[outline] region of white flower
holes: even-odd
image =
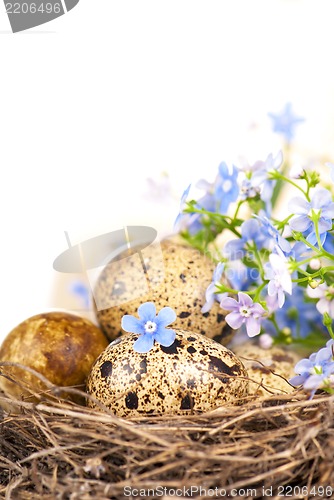
[[[278,302],[279,307],[281,308],[285,301],[285,292],[291,295],[292,293],[292,281],[291,276],[288,269],[288,263],[284,256],[273,253],[269,256],[269,262],[265,264],[265,279],[269,280],[268,287],[268,296],[277,296]]]
[[[314,288],[307,286],[307,294],[312,298],[320,298],[316,305],[317,310],[322,314],[328,313],[330,317],[334,319],[334,286],[328,286],[325,282]]]

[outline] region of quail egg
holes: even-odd
[[[268,396],[272,394],[284,394],[293,392],[296,389],[288,383],[288,380],[295,375],[294,367],[300,358],[296,352],[275,346],[265,350],[252,342],[246,342],[245,344],[239,345],[232,349],[234,353],[239,356],[247,370],[249,378],[249,395]]]
[[[205,293],[208,286],[211,282],[215,265],[208,257],[188,245],[164,239],[159,246],[150,246],[142,253],[141,262],[138,255],[131,255],[114,262],[110,262],[104,269],[98,279],[94,291],[97,319],[110,340],[122,334],[121,326],[121,318],[126,314],[134,314],[142,302],[151,301],[159,307],[170,306],[176,311],[177,318],[174,324],[177,328],[185,329],[204,334],[225,345],[229,342],[234,332],[225,320],[226,313],[216,301],[209,312],[202,313],[201,309],[205,302]]]
[[[58,386],[84,386],[88,374],[94,361],[108,344],[108,340],[99,328],[86,319],[70,314],[62,312],[49,312],[31,317],[20,324],[10,332],[4,340],[0,349],[0,361],[14,362],[30,367],[41,374],[54,384]],[[30,372],[16,367],[2,366],[2,372],[5,376],[0,376],[0,388],[9,395],[19,398],[23,397],[32,401],[31,392],[39,392],[46,389],[45,385],[35,376]],[[7,376],[15,378],[20,384],[12,383]]]
[[[171,346],[165,347],[157,343],[146,354],[134,352],[133,345],[138,336],[137,334],[127,334],[116,339],[100,354],[93,366],[87,381],[87,392],[118,416],[128,416],[148,414],[170,414],[181,415],[191,412],[200,413],[227,404],[240,404],[248,391],[247,373],[242,363],[232,352],[222,345],[200,334],[179,329],[173,328],[176,333],[175,341]],[[100,408],[92,399],[88,399],[88,406],[95,408]]]

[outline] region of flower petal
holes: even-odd
[[[305,381],[307,377],[304,375],[297,375],[289,379],[289,383],[294,386],[296,387],[297,386],[302,385]]]
[[[322,211],[321,214],[326,218],[334,218],[334,202],[330,202]]]
[[[303,232],[307,230],[310,226],[312,223],[308,216],[306,215],[301,215],[290,220],[289,224],[292,229],[299,232]]]
[[[131,315],[124,315],[122,318],[121,322],[121,326],[123,330],[130,333],[143,334],[144,332],[144,326],[142,321],[135,317]]]
[[[163,328],[159,328],[155,334],[154,335],[154,339],[163,346],[168,347],[173,344],[174,341],[176,336],[176,332],[172,329]]]
[[[153,346],[154,342],[154,338],[152,334],[143,334],[134,342],[133,349],[137,352],[141,353],[145,353],[149,351]]]
[[[236,312],[229,313],[225,318],[226,321],[231,328],[236,329],[240,328],[240,327],[244,321],[244,317],[239,314],[241,313],[234,311]]]
[[[163,328],[176,320],[176,314],[174,310],[169,307],[165,307],[160,310],[155,320],[155,321],[159,327],[161,325]]]
[[[313,366],[312,361],[311,363],[310,359],[305,358],[301,360],[297,362],[297,363],[295,366],[294,371],[299,374],[309,373]]]
[[[244,244],[245,246],[245,241],[242,239],[236,239],[234,240],[228,241],[224,247],[223,252],[224,257],[226,257],[232,260],[242,259],[244,257],[245,253]]]
[[[238,292],[238,294],[239,304],[243,306],[249,306],[253,305],[253,301],[250,296],[242,292]]]
[[[331,203],[332,201],[332,197],[331,193],[327,189],[321,188],[315,191],[312,197],[312,207],[315,208],[321,208],[325,207]]]
[[[304,389],[307,390],[315,390],[322,386],[323,385],[323,381],[325,377],[322,375],[311,375],[304,383]]]
[[[332,220],[324,217],[321,217],[318,222],[319,232],[320,234],[325,233],[330,230],[331,230],[333,223],[332,225]]]
[[[310,203],[302,197],[294,197],[289,201],[288,206],[289,211],[294,214],[307,214],[309,211],[310,207]]]
[[[320,364],[325,361],[329,361],[332,355],[331,350],[326,347],[324,348],[322,348],[317,352],[316,357],[316,363],[319,364]]]
[[[235,310],[239,310],[239,306],[238,302],[234,299],[230,297],[224,297],[220,304],[221,307],[226,310],[231,310],[231,311]]]
[[[261,327],[260,321],[251,316],[246,321],[246,328],[247,334],[250,338],[251,337],[258,335],[260,333]]]
[[[143,322],[152,321],[156,320],[155,319],[156,313],[156,308],[153,302],[147,302],[139,306],[138,310],[138,314],[140,318],[141,318]]]

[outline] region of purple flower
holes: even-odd
[[[311,398],[318,388],[324,388],[329,387],[333,382],[334,364],[332,352],[329,346],[321,349],[316,353],[311,354],[309,358],[300,360],[295,367],[295,371],[298,375],[290,379],[289,382],[294,386],[303,385],[304,389],[311,392]]]
[[[238,169],[234,166],[230,170],[224,161],[219,166],[219,173],[216,180],[215,185],[215,197],[219,204],[219,210],[221,214],[226,214],[228,210],[230,203],[234,202],[237,198],[239,193],[239,187],[237,182],[238,174]]]
[[[272,120],[273,132],[279,133],[283,135],[287,142],[290,142],[294,135],[295,127],[300,123],[304,121],[304,118],[299,117],[293,114],[292,109],[292,103],[287,103],[281,113],[276,114],[272,113],[268,113],[268,115]]]
[[[285,301],[285,292],[291,295],[292,293],[292,281],[291,276],[288,269],[288,262],[283,256],[273,253],[269,257],[269,262],[265,264],[264,268],[265,270],[265,279],[269,280],[268,287],[268,295],[272,297],[277,297],[278,303],[279,308],[281,308]]]
[[[258,335],[260,333],[261,325],[261,321],[265,312],[264,308],[258,303],[254,303],[252,299],[246,294],[242,292],[238,292],[238,301],[229,297],[224,298],[220,304],[223,309],[233,311],[225,317],[227,323],[234,329],[240,328],[242,324],[245,324],[248,336],[251,337]]]
[[[302,232],[311,231],[306,239],[309,241],[315,239],[315,226],[314,221],[317,216],[318,220],[318,226],[319,234],[323,235],[332,228],[332,220],[334,217],[334,202],[332,202],[332,194],[327,190],[322,188],[315,191],[310,202],[301,197],[296,197],[290,200],[289,205],[289,209],[291,213],[296,214],[296,216],[290,220],[290,227],[295,231]]]
[[[220,302],[228,293],[222,293],[218,294],[216,290],[216,286],[220,284],[220,281],[225,267],[225,263],[219,262],[214,271],[212,281],[207,288],[205,296],[207,302],[203,306],[201,310],[202,314],[208,312],[212,307],[215,301]]]
[[[138,309],[139,319],[131,315],[123,315],[121,326],[127,332],[139,334],[140,336],[134,343],[133,347],[136,352],[142,353],[146,353],[152,348],[155,341],[166,347],[170,346],[174,342],[176,335],[175,330],[164,328],[176,319],[176,313],[169,307],[163,307],[156,317],[156,308],[153,302],[148,302],[141,305]]]

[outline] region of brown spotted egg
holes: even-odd
[[[122,334],[121,321],[124,314],[135,314],[140,304],[147,302],[154,302],[158,309],[168,305],[176,311],[177,318],[173,326],[184,329],[204,334],[225,345],[229,342],[234,332],[225,321],[226,312],[215,302],[209,312],[202,314],[201,309],[205,302],[205,293],[208,286],[211,282],[215,265],[208,257],[188,245],[168,240],[164,240],[158,245],[153,245],[141,252],[142,264],[137,254],[109,263],[99,276],[94,292],[97,318],[102,329],[111,340]]]
[[[139,337],[135,334],[128,334],[120,337],[110,344],[96,360],[87,381],[87,392],[118,416],[131,416],[147,414],[173,414],[180,415],[192,412],[203,412],[227,404],[240,404],[248,391],[247,373],[242,363],[230,350],[218,343],[200,334],[175,328],[176,338],[173,344],[166,348],[156,342],[152,349],[146,353],[135,352],[133,348],[134,341]],[[88,406],[95,408],[100,408],[95,402],[88,398]]]
[[[252,342],[246,342],[245,344],[239,345],[233,348],[233,352],[238,355],[246,367],[250,381],[249,382],[249,395],[268,396],[272,394],[284,394],[293,392],[296,389],[288,383],[288,380],[295,375],[294,366],[301,358],[296,352],[275,346],[265,350]]]

